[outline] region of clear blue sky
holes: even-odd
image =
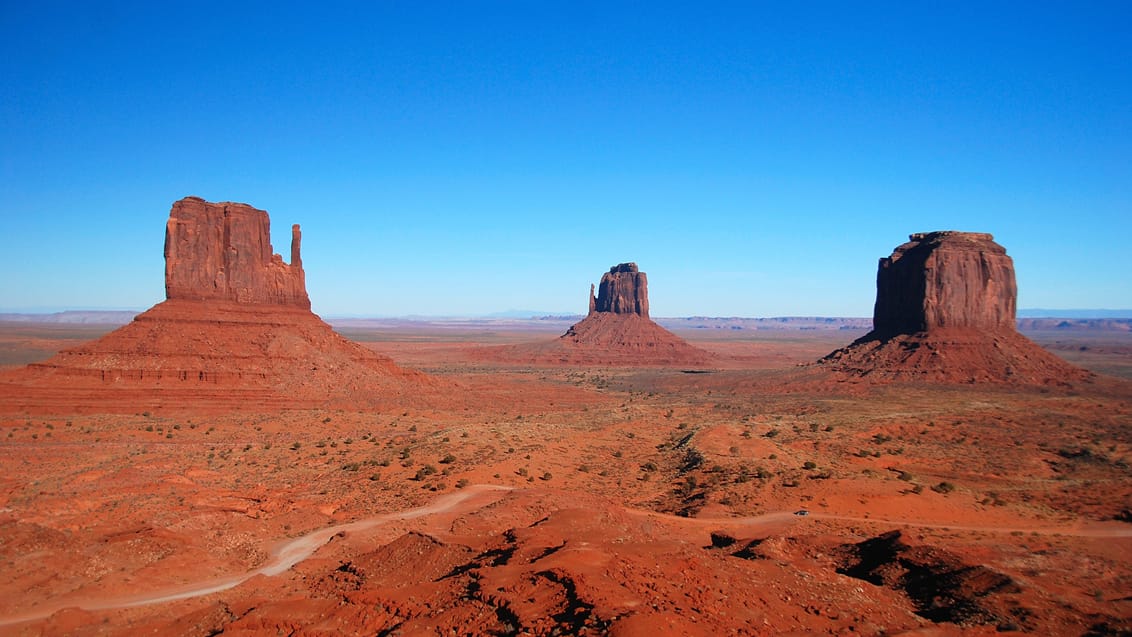
[[[0,0],[0,309],[145,308],[163,299],[163,232],[171,203],[186,195],[245,202],[270,212],[276,249],[287,257],[290,223],[302,224],[308,287],[316,311],[326,315],[471,315],[511,309],[585,312],[589,287],[612,264],[632,260],[649,274],[653,315],[872,315],[876,262],[913,232],[947,229],[991,232],[1015,259],[1022,307],[1132,308],[1132,2],[799,2],[795,3],[427,2],[290,3],[32,2]]]

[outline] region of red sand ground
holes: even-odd
[[[515,341],[515,335],[427,335],[366,343],[368,347],[434,379],[421,392],[325,386],[336,404],[225,404],[179,400],[154,405],[122,393],[91,391],[84,413],[61,413],[61,402],[33,405],[10,383],[0,394],[0,565],[0,635],[277,634],[789,634],[1122,634],[1132,627],[1132,381],[1103,376],[1064,387],[830,383],[812,368],[798,368],[856,335],[704,335],[692,342],[718,356],[718,364],[691,374],[680,367],[583,367],[492,362],[473,355],[480,346]],[[1128,336],[1099,341],[1060,343],[1081,364],[1102,360],[1106,370],[1127,371]],[[0,331],[0,341],[14,357],[31,356],[19,347],[66,340]]]

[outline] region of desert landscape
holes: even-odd
[[[166,231],[166,300],[128,322],[45,322],[12,316],[0,324],[0,459],[0,635],[415,635],[419,634],[748,635],[1132,635],[1132,332],[1127,321],[1015,321],[1014,263],[989,234],[944,232],[915,234],[880,263],[874,319],[652,319],[644,273],[632,262],[604,272],[585,315],[526,320],[454,321],[340,320],[332,327],[310,311],[297,225],[288,263],[272,251],[267,214],[250,206],[189,198],[174,203]]]

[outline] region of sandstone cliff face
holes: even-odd
[[[165,244],[166,274],[166,298],[173,300],[222,300],[250,304],[287,305],[310,309],[310,302],[306,291],[300,251],[301,235],[298,225],[292,226],[291,264],[284,263],[281,256],[273,253],[270,241],[270,222],[266,212],[244,204],[226,202],[210,203],[196,197],[187,197],[173,204],[167,225]]]
[[[896,248],[892,255],[880,260],[877,278],[877,295],[874,313],[874,331],[884,335],[909,334],[939,329],[970,328],[985,330],[1014,330],[1017,291],[1012,260],[990,234],[943,231],[910,235],[910,241]]]
[[[635,314],[648,319],[649,313],[646,273],[640,272],[636,263],[623,263],[612,267],[601,279],[596,299],[591,285],[590,300],[590,313],[603,312],[618,314]]]

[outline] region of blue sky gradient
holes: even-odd
[[[913,232],[947,229],[992,232],[1015,260],[1022,308],[1132,307],[1132,5],[1126,2],[858,3],[712,3],[459,2],[295,3],[22,3],[0,0],[0,213],[4,225],[0,309],[145,308],[163,299],[162,242],[170,204],[185,195],[250,203],[271,213],[275,249],[287,256],[290,223],[302,224],[308,287],[316,312],[328,315],[477,315],[511,308],[584,313],[590,283],[614,263],[633,260],[649,274],[653,315],[871,316],[876,263]]]

